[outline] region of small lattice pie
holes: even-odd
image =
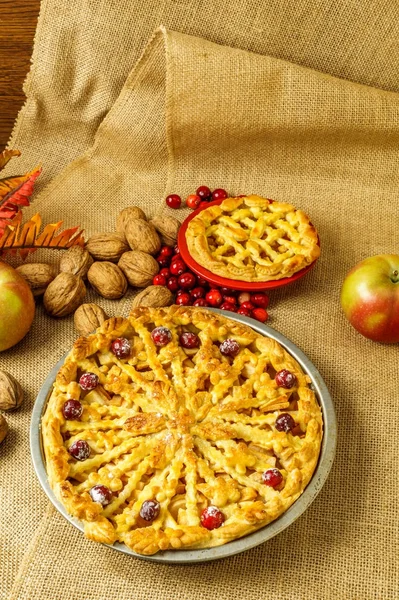
[[[49,482],[55,494],[70,514],[82,520],[87,538],[105,543],[122,542],[137,553],[149,555],[165,549],[206,548],[223,544],[261,528],[281,515],[300,495],[310,480],[317,463],[322,439],[322,416],[308,377],[293,358],[275,340],[259,335],[249,327],[204,309],[173,306],[159,309],[135,308],[129,318],[110,318],[93,334],[77,340],[59,372],[42,421],[42,432]]]
[[[235,198],[227,198],[219,205],[214,205],[203,210],[189,222],[186,233],[186,240],[189,252],[196,262],[211,272],[220,276],[241,281],[256,282],[265,282],[289,277],[314,262],[320,254],[317,233],[306,214],[290,204],[277,202],[254,195]]]

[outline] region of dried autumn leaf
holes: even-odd
[[[67,249],[75,245],[84,246],[84,239],[82,235],[82,230],[78,227],[71,228],[58,232],[63,222],[54,223],[45,225],[42,231],[40,231],[42,223],[40,214],[36,214],[26,223],[22,224],[22,214],[20,211],[14,218],[12,222],[6,225],[4,232],[0,240],[0,255],[9,252],[13,254],[19,253],[24,260],[28,254],[40,248]]]
[[[21,154],[19,150],[8,150],[6,149],[0,153],[0,170],[2,170],[12,157],[18,156],[22,155]]]
[[[41,172],[41,168],[39,167],[25,175],[0,179],[0,234],[2,234],[8,222],[20,211],[21,207],[29,206],[30,202],[29,199],[33,191],[34,183]]]

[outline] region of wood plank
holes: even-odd
[[[30,60],[40,4],[40,0],[1,0],[0,5],[0,150],[6,145],[12,130],[15,119],[25,99],[22,89],[23,83],[30,67]]]

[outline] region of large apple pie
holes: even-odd
[[[197,263],[216,275],[240,281],[257,282],[265,282],[289,277],[314,262],[320,254],[317,232],[304,212],[287,203],[277,202],[254,195],[226,199],[219,205],[213,205],[203,210],[189,222],[186,232],[186,240],[189,252]]]
[[[204,309],[173,306],[165,309],[135,308],[129,318],[110,318],[94,334],[77,339],[58,374],[42,422],[43,439],[49,482],[55,494],[70,514],[82,521],[87,538],[104,543],[122,542],[137,553],[149,555],[165,549],[206,548],[223,544],[261,528],[281,515],[301,494],[311,478],[317,463],[322,437],[322,416],[308,378],[294,359],[274,340],[258,334],[249,327]]]

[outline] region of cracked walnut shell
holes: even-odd
[[[60,273],[49,285],[46,290],[43,300],[45,309],[50,316],[59,317],[63,317],[73,313],[82,302],[86,294],[86,288],[81,278],[71,273]]]
[[[173,247],[177,242],[177,235],[181,224],[176,218],[166,215],[162,215],[151,220],[150,223],[153,225],[160,235],[162,244]]]
[[[124,253],[119,260],[118,264],[128,280],[129,284],[135,287],[145,287],[151,284],[153,277],[159,272],[159,264],[150,254],[137,250]]]
[[[127,281],[121,269],[114,263],[107,261],[101,262],[94,262],[88,272],[88,280],[97,293],[101,296],[108,299],[119,299],[127,292]]]
[[[86,244],[86,248],[88,251],[96,260],[105,261],[117,262],[123,253],[129,250],[129,247],[122,233],[99,233],[90,237]]]
[[[132,309],[140,306],[151,307],[155,308],[168,306],[172,304],[173,300],[173,294],[168,288],[164,286],[154,285],[150,285],[140,292],[134,299],[132,303]]]
[[[75,245],[68,249],[63,255],[60,262],[60,272],[68,272],[81,277],[85,278],[90,267],[94,261],[93,259],[87,250],[81,246]]]
[[[84,303],[75,311],[74,318],[75,329],[76,328],[80,335],[86,336],[97,329],[108,317],[103,309],[99,306],[93,303]]]
[[[21,405],[23,398],[23,392],[21,386],[17,380],[10,374],[4,371],[0,371],[0,410],[6,411],[10,411],[16,409]]]
[[[129,245],[132,250],[138,250],[154,255],[161,249],[161,241],[153,225],[141,219],[131,219],[126,223],[125,234],[126,238]]]
[[[19,274],[23,277],[30,287],[34,296],[37,297],[43,295],[48,285],[53,281],[57,274],[56,266],[45,263],[26,263],[16,268]]]

